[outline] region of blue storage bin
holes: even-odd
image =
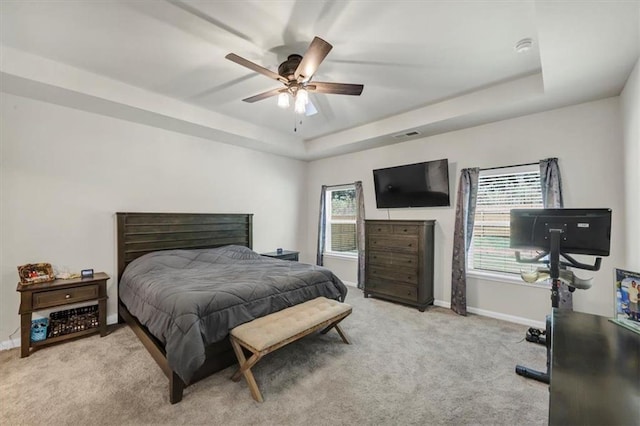
[[[45,340],[47,335],[48,319],[46,318],[42,318],[40,319],[32,320],[31,333],[31,341],[34,342]]]

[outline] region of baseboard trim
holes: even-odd
[[[468,312],[474,314],[484,316],[509,322],[524,325],[531,327],[539,328],[544,329],[546,326],[544,321],[536,321],[525,318],[501,313],[478,308],[468,306],[467,309]],[[443,307],[448,309],[452,308],[450,302],[443,301],[439,300],[435,300],[433,305]]]
[[[348,286],[357,288],[357,283],[348,281],[342,281],[344,284]]]
[[[0,351],[9,350],[15,348],[20,347],[20,335],[16,338],[11,339],[1,342],[0,343]],[[107,316],[107,325],[117,324],[118,320],[118,316],[117,313]],[[21,330],[17,330],[16,333],[17,333]]]
[[[0,351],[9,350],[20,346],[20,339],[18,336],[18,339],[11,339],[6,341],[0,342]]]
[[[118,321],[118,317],[117,313],[106,316],[108,317],[107,318],[107,325],[109,325],[116,324]]]
[[[545,327],[545,323],[541,321],[535,321],[525,318],[505,314],[478,308],[468,307],[468,312],[479,315],[527,326],[544,329]],[[12,349],[20,346],[20,337],[16,339],[11,339],[1,342],[0,343],[0,351]],[[449,309],[451,306],[450,302],[439,300],[435,300],[433,305]],[[118,319],[117,314],[112,314],[107,317],[107,324],[109,325],[117,323]],[[356,282],[343,281],[344,284],[350,287],[358,288]]]

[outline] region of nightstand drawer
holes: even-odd
[[[33,293],[33,297],[32,301],[34,310],[66,304],[84,301],[98,298],[99,292],[99,286],[97,285],[86,285],[81,287],[64,289],[52,291],[48,291]]]
[[[279,256],[276,258],[283,260],[298,261],[298,254],[296,253],[292,254],[287,254]]]
[[[282,260],[297,261],[299,260],[299,252],[297,251],[284,250],[281,252],[275,252],[263,253],[260,255],[267,257],[274,258]]]

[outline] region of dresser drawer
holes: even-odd
[[[416,225],[392,225],[392,230],[394,234],[399,235],[417,235],[419,232],[420,227]]]
[[[396,251],[408,253],[417,253],[419,244],[416,236],[394,236],[396,235],[383,236],[374,235],[369,237],[369,243],[368,250],[375,250]]]
[[[366,231],[367,233],[372,234],[391,234],[393,231],[393,226],[390,224],[367,224]]]
[[[39,309],[56,306],[63,304],[74,303],[97,298],[99,293],[99,286],[97,285],[88,285],[80,287],[35,293],[34,292],[32,302],[34,310]]]
[[[392,252],[376,251],[371,251],[367,253],[367,262],[372,265],[388,266],[399,267],[412,270],[417,270],[418,266],[417,256],[410,254],[405,254]]]
[[[400,285],[383,280],[373,279],[366,280],[365,290],[406,300],[417,302],[418,298],[418,289],[415,287]]]
[[[366,278],[380,278],[394,282],[401,282],[407,285],[417,285],[418,281],[418,273],[414,270],[402,268],[394,268],[371,265],[367,265],[366,274]]]

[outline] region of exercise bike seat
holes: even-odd
[[[562,269],[559,272],[559,280],[571,287],[578,289],[585,290],[591,288],[592,284],[593,278],[586,279],[582,279],[576,276],[572,270]],[[550,268],[537,268],[537,270],[530,273],[525,272],[521,272],[521,278],[528,283],[533,283],[545,281],[550,279]]]

